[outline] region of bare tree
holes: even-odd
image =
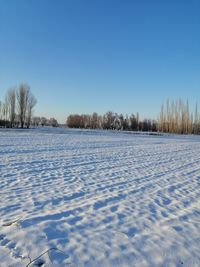
[[[115,118],[113,113],[112,111],[108,111],[105,115],[104,113],[103,120],[103,128],[106,129],[111,129],[113,128],[113,124],[114,118]]]
[[[94,129],[98,128],[98,114],[95,112],[94,111],[91,117],[91,128]]]
[[[30,95],[30,87],[28,85],[24,84],[20,84],[19,88],[17,92],[17,96],[18,108],[19,115],[21,127],[22,128],[24,127],[26,115],[27,109],[28,104]]]
[[[33,117],[32,122],[33,120],[33,125],[35,126],[39,126],[40,122],[41,122],[41,118],[39,117]]]
[[[138,127],[137,123],[137,119],[135,115],[133,114],[132,113],[129,119],[130,121],[130,126],[131,130],[136,131],[137,131]]]
[[[0,120],[2,120],[2,114],[3,104],[0,100]]]
[[[194,117],[195,115],[194,120],[194,130],[193,130],[195,135],[196,134],[198,133],[198,108],[197,103],[196,101],[195,109],[195,113]]]
[[[8,117],[10,122],[10,126],[12,129],[15,119],[15,115],[17,114],[15,114],[16,98],[16,93],[14,88],[8,90],[6,95],[7,101]]]
[[[5,99],[5,100],[3,104],[3,112],[4,126],[7,127],[8,123],[8,97],[6,94]]]
[[[160,112],[159,121],[159,131],[163,132],[164,130],[164,104],[162,103]]]
[[[40,120],[40,122],[42,126],[46,126],[48,123],[48,121],[46,117],[41,117]]]
[[[4,126],[3,113],[3,104],[0,100],[0,127]]]
[[[50,118],[49,122],[52,127],[58,127],[58,123],[56,119],[54,118]]]
[[[137,127],[137,131],[139,131],[139,112],[137,112],[136,115],[136,119]]]
[[[37,101],[34,95],[33,95],[30,91],[28,100],[27,105],[27,128],[31,127],[30,126],[32,115],[34,106],[36,105]]]
[[[122,127],[121,121],[119,115],[116,113],[115,112],[113,123],[113,129],[120,130]]]

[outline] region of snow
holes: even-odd
[[[0,130],[0,263],[0,267],[47,266],[100,267],[113,266],[117,267],[134,266],[144,267],[149,266],[200,266],[200,138],[193,136],[144,136],[105,131],[88,131],[44,128],[28,130]]]

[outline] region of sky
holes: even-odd
[[[162,102],[168,98],[176,100],[180,97],[184,100],[188,99],[191,104],[195,105],[196,100],[200,105],[200,0],[194,0],[57,0],[0,0],[0,98],[2,102],[7,89],[18,86],[22,82],[29,84],[32,92],[38,100],[35,109],[35,115],[39,116],[54,117],[61,123],[65,122],[68,115],[74,113],[89,113],[96,112],[102,114],[109,110],[119,113],[128,114],[139,112],[141,118],[157,118]]]

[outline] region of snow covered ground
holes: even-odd
[[[0,267],[46,266],[101,267],[112,266],[116,267],[135,266],[141,267],[148,266],[152,267],[157,266],[200,266],[200,137],[172,136],[141,136],[129,134],[97,131],[88,131],[57,129],[29,130],[2,130],[0,132]]]

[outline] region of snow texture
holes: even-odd
[[[144,136],[104,131],[89,131],[58,129],[30,130],[0,130],[0,267],[42,266],[99,267],[113,266],[118,267],[136,266],[140,267],[151,266],[168,266],[172,267],[187,266],[200,266],[200,138],[192,136]]]

